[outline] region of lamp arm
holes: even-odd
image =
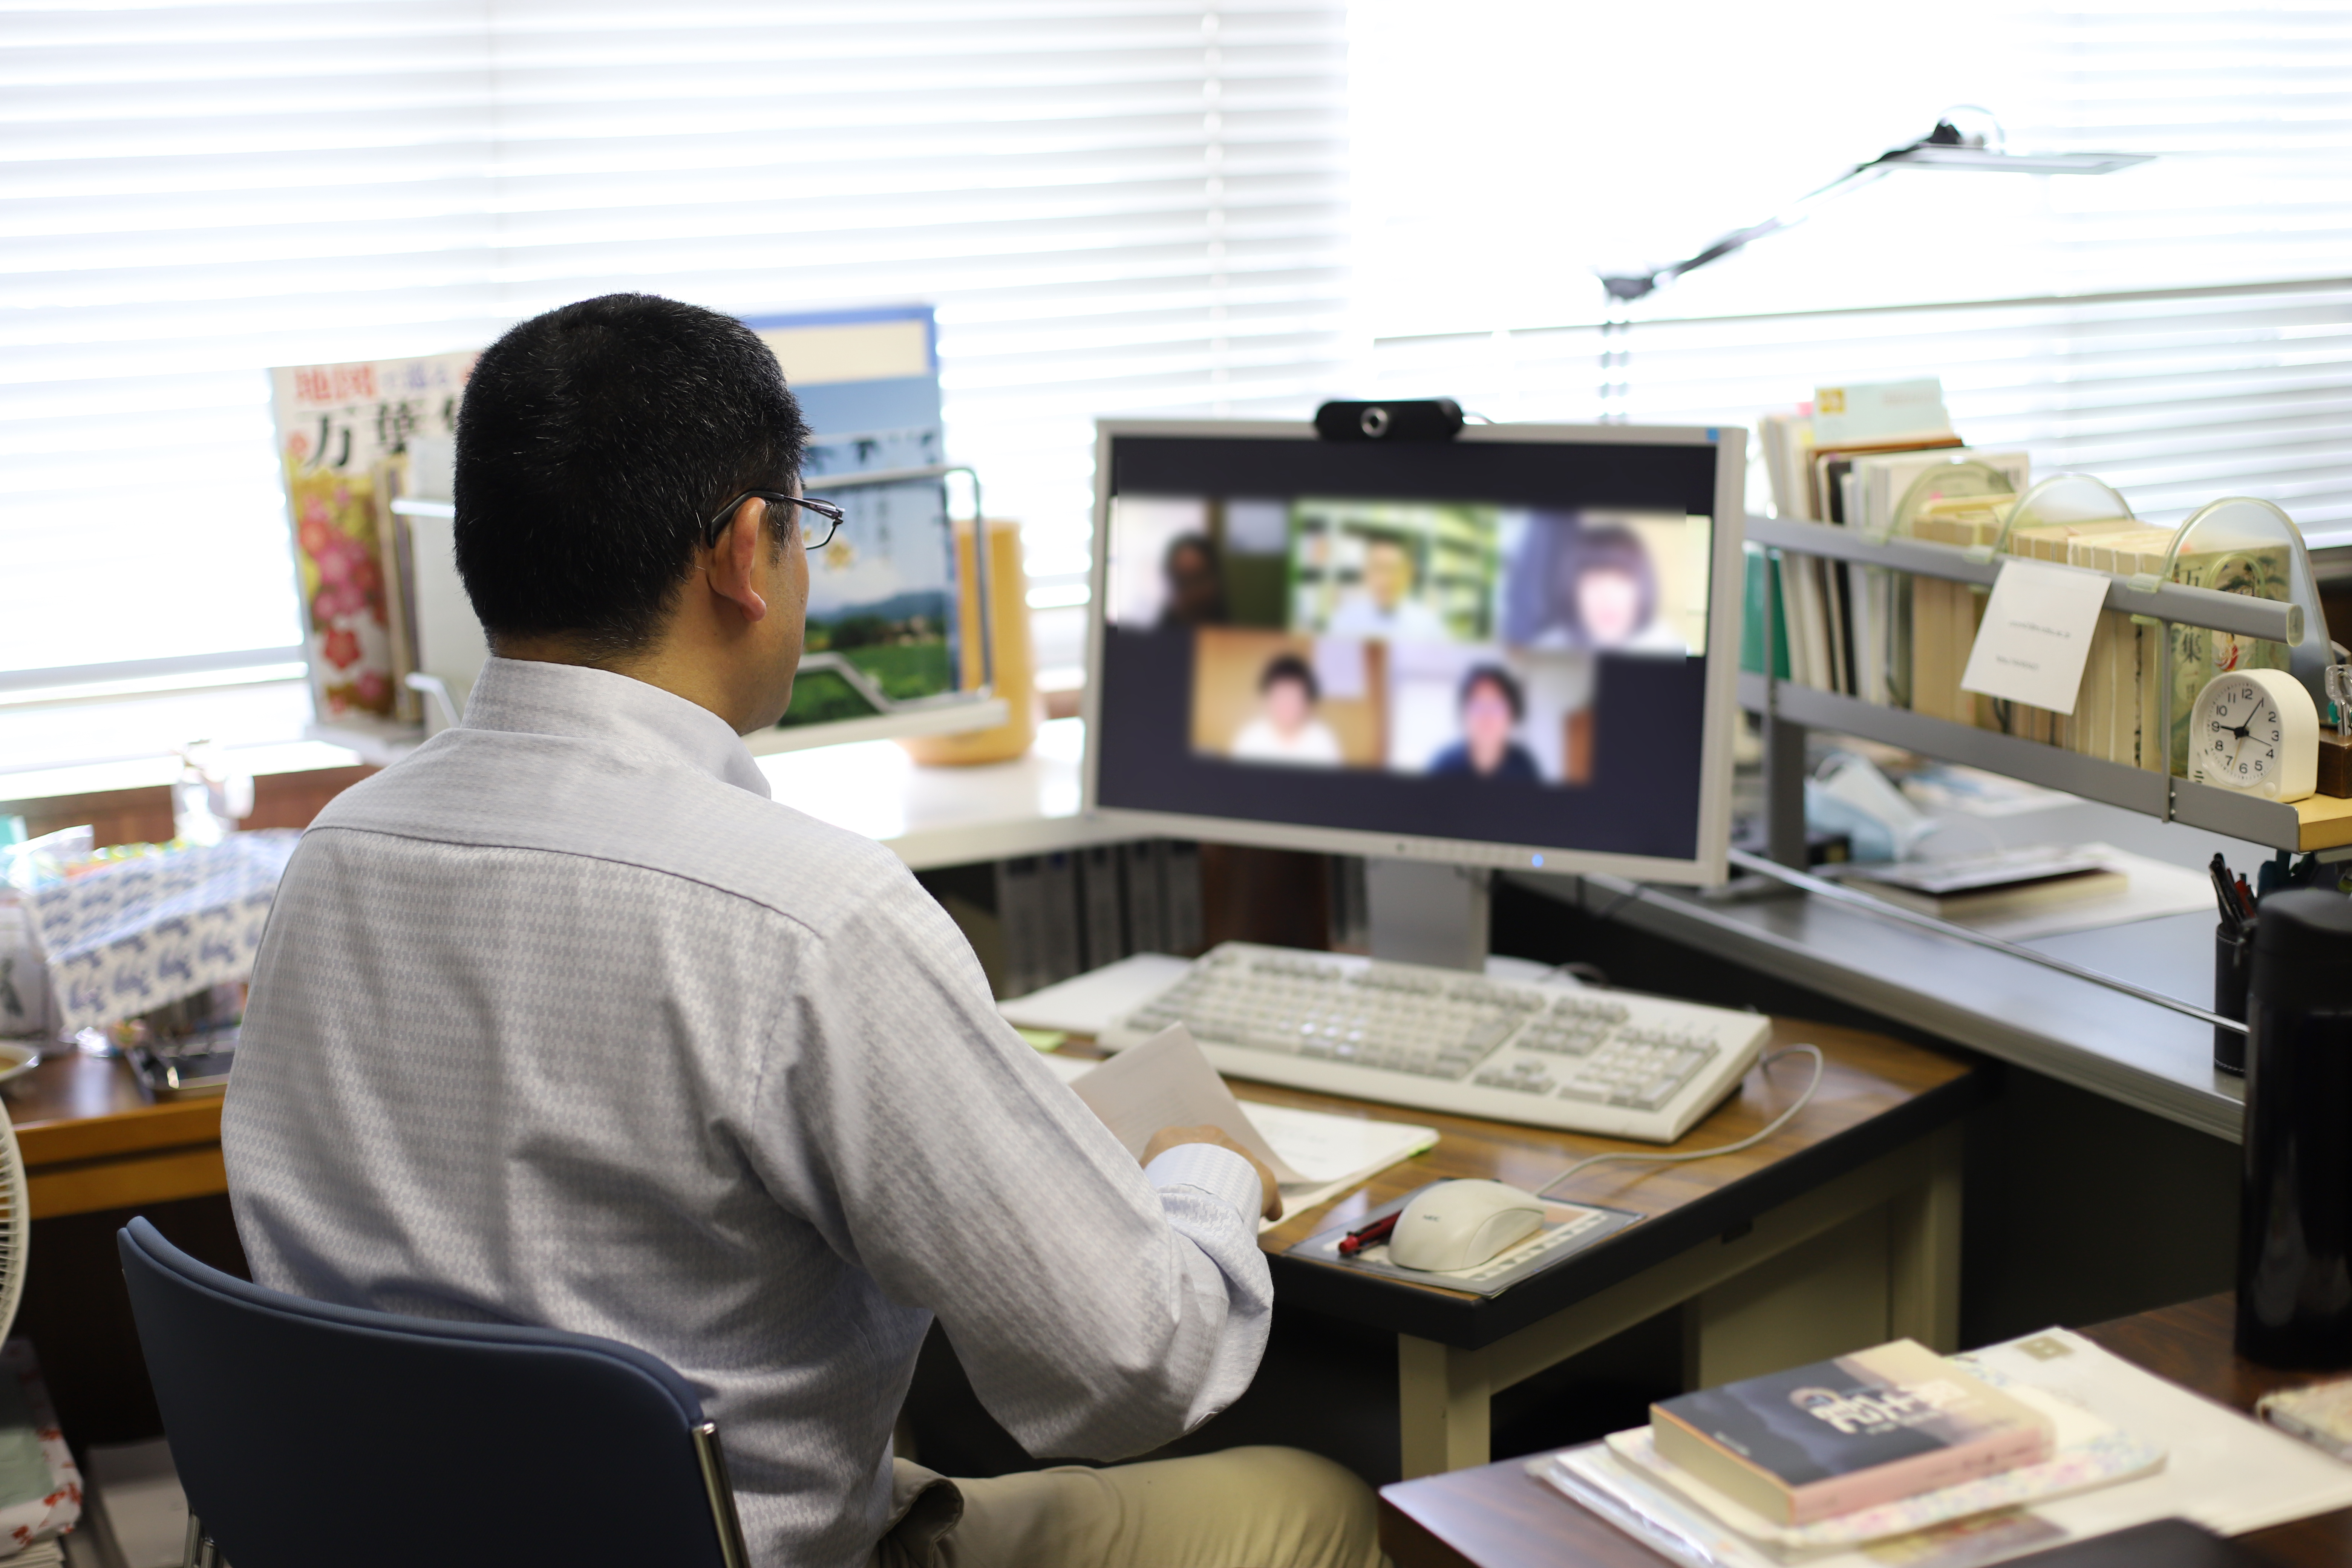
[[[1642,274],[1601,276],[1610,297],[1625,302],[1643,298],[1662,285],[1741,249],[1755,241],[1801,225],[1820,203],[1882,178],[1907,148],[1895,150],[1857,166],[1799,199],[1781,213],[1755,225],[1732,231],[1713,241],[1693,256]]]

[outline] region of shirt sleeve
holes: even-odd
[[[1263,1352],[1270,1320],[1271,1279],[1255,1239],[1257,1177],[1245,1160],[1211,1145],[1184,1145],[1160,1155],[1150,1175],[999,1016],[968,942],[908,875],[898,875],[840,928],[806,940],[785,1016],[778,1019],[739,1134],[772,1193],[897,1300],[937,1314],[983,1405],[1034,1456],[1108,1459],[1149,1451],[1224,1409],[1248,1384]]]
[[[1256,1240],[1257,1222],[1265,1203],[1264,1184],[1252,1163],[1228,1149],[1208,1144],[1185,1144],[1166,1150],[1144,1168],[1144,1177],[1155,1188],[1170,1226],[1199,1250],[1199,1263],[1187,1263],[1201,1274],[1193,1288],[1203,1294],[1221,1282],[1228,1300],[1228,1331],[1220,1341],[1218,1359],[1187,1416],[1187,1431],[1227,1406],[1248,1386],[1262,1355],[1270,1325],[1272,1301],[1270,1278]],[[1214,1268],[1219,1279],[1213,1280],[1202,1266]]]

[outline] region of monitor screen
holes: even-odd
[[[1100,441],[1089,755],[1092,807],[1156,816],[1167,830],[1250,841],[1541,868],[1719,880],[1727,833],[1729,726],[1741,433],[1597,426],[1473,426],[1452,443],[1324,442],[1300,426],[1105,424]]]

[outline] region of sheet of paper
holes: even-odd
[[[1966,690],[2067,714],[2074,713],[2095,624],[2108,589],[2108,576],[2055,563],[2012,558],[2004,562],[1992,591],[1960,685]]]
[[[1306,1183],[1320,1185],[1358,1178],[1434,1144],[1438,1136],[1434,1129],[1346,1116],[1258,1101],[1240,1101],[1242,1109],[1270,1144]]]
[[[1272,1170],[1283,1186],[1307,1180],[1284,1161],[1247,1116],[1188,1031],[1181,1024],[1174,1025],[1072,1081],[1071,1087],[1129,1151],[1139,1158],[1153,1134],[1167,1126],[1214,1125]]]
[[[1094,971],[999,1004],[999,1013],[1016,1026],[1096,1036],[1177,983],[1192,969],[1192,961],[1165,954],[1139,953]]]
[[[1439,1135],[1433,1128],[1335,1114],[1259,1101],[1235,1101],[1236,1106],[1275,1157],[1267,1162],[1276,1171],[1287,1212],[1294,1213],[1320,1205],[1358,1185],[1386,1168],[1435,1145]],[[1078,1087],[1097,1071],[1135,1059],[1147,1045],[1108,1063],[1047,1053],[1040,1059],[1093,1107],[1092,1089]],[[1139,1106],[1132,1111],[1137,1124],[1150,1123],[1141,1135],[1145,1140],[1161,1125],[1185,1125],[1202,1119],[1171,1116]],[[1147,1078],[1161,1071],[1146,1057]],[[1141,1147],[1122,1135],[1132,1149]],[[1125,1100],[1133,1090],[1117,1091]]]
[[[2119,892],[2044,909],[1995,918],[1961,918],[1955,922],[2011,942],[2103,928],[2179,914],[2214,910],[2212,881],[2207,873],[2163,862],[2100,843],[2084,843],[2078,847],[2095,858],[2104,868],[2125,874],[2128,885]]]

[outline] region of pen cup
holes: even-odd
[[[2242,1022],[2246,1016],[2252,948],[2252,923],[2238,929],[2226,922],[2216,925],[2214,1014]],[[2245,1069],[2245,1034],[2215,1026],[2213,1064],[2218,1070],[2242,1077]]]

